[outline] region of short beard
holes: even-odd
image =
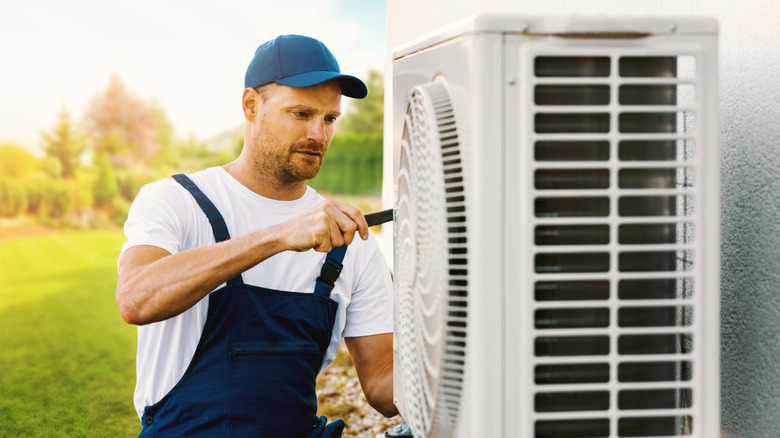
[[[318,174],[322,161],[316,165],[304,166],[296,166],[291,160],[294,151],[305,150],[318,151],[324,154],[324,147],[321,143],[314,141],[303,141],[281,148],[278,140],[264,122],[261,122],[261,128],[258,134],[256,143],[259,147],[255,155],[255,160],[256,167],[264,177],[271,179],[282,186],[287,187],[295,185],[313,178]]]

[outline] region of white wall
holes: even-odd
[[[720,19],[720,48],[721,176],[722,263],[721,320],[722,352],[721,359],[722,425],[736,437],[774,437],[780,434],[780,317],[780,33],[780,3],[775,1],[747,0],[739,2],[731,0],[543,0],[388,0],[388,62],[386,96],[391,96],[390,54],[394,47],[453,21],[477,12],[502,12],[533,15],[707,15]],[[392,205],[392,193],[385,193],[385,202]]]

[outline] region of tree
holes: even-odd
[[[47,156],[55,159],[61,164],[61,178],[68,179],[74,175],[76,169],[80,164],[81,156],[86,149],[88,142],[88,138],[82,130],[72,123],[70,115],[67,109],[63,107],[56,125],[50,132],[41,134],[46,145],[44,151]]]
[[[72,192],[65,181],[57,181],[55,180],[48,183],[46,188],[43,193],[43,197],[40,209],[43,216],[53,219],[62,218],[72,211],[74,201]]]
[[[40,161],[40,168],[43,174],[52,179],[60,178],[62,174],[62,165],[59,160],[53,157],[49,156],[44,156]]]
[[[114,164],[127,167],[136,164],[148,162],[159,151],[158,134],[158,117],[153,106],[128,91],[117,75],[111,77],[107,89],[93,98],[88,105],[84,120],[86,126],[95,140],[96,154],[106,152]]]
[[[39,159],[29,152],[22,148],[11,144],[8,143],[0,145],[0,175],[15,179],[25,179],[31,175],[39,166]]]
[[[320,192],[347,194],[377,194],[381,192],[382,184],[382,164],[383,138],[381,133],[356,134],[352,133],[342,133],[335,136],[324,158],[323,165],[315,178],[309,180],[308,184]]]
[[[95,165],[97,169],[97,176],[94,182],[93,190],[94,200],[95,204],[99,207],[103,207],[111,203],[113,199],[119,195],[119,186],[117,182],[117,178],[110,161],[106,154],[101,153],[95,156]]]
[[[33,178],[29,181],[27,195],[27,212],[31,214],[36,214],[42,217],[53,219],[64,217],[72,210],[74,201],[73,197],[73,193],[67,181],[58,180],[39,176]]]
[[[8,178],[4,178],[0,177],[0,217],[15,217],[25,212],[27,208],[27,195],[24,187],[20,181]]]
[[[348,132],[358,134],[383,133],[383,112],[384,90],[384,79],[382,73],[371,69],[367,82],[368,94],[364,99],[353,100],[353,105],[347,113],[338,123],[338,130],[341,132]]]
[[[158,151],[154,162],[159,166],[175,166],[179,163],[180,159],[174,135],[174,127],[163,108],[157,101],[152,101],[151,107],[156,119],[156,131],[155,140],[158,145]]]

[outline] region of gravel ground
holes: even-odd
[[[319,411],[319,415],[324,415],[328,417],[329,421],[338,418],[343,419],[347,425],[343,434],[343,438],[374,437],[403,422],[401,417],[386,418],[374,410],[367,402],[363,394],[353,364],[345,347],[341,345],[337,359],[321,373],[317,380]]]

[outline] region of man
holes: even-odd
[[[242,100],[245,123],[245,145],[239,157],[229,164],[145,185],[132,207],[124,229],[128,239],[120,256],[117,301],[122,318],[138,327],[137,383],[134,400],[143,428],[141,436],[193,436],[338,437],[344,424],[340,419],[326,426],[324,417],[316,418],[315,375],[335,358],[341,337],[345,340],[368,402],[387,417],[398,414],[392,400],[392,303],[391,280],[383,258],[362,214],[356,208],[322,198],[305,183],[316,175],[333,137],[342,95],[362,99],[368,91],[361,80],[341,73],[334,57],[320,41],[297,35],[284,35],[259,46],[247,70]]]

